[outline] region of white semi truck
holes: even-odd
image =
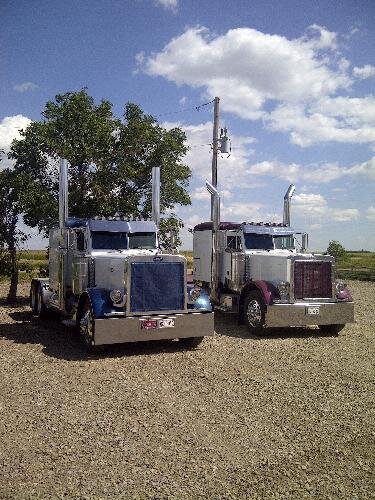
[[[335,277],[335,262],[333,256],[308,253],[307,248],[308,237],[306,233],[300,233],[302,241],[301,248],[297,249],[297,234],[290,225],[290,203],[295,187],[291,184],[284,198],[283,223],[245,222],[220,222],[220,201],[219,192],[207,182],[207,186],[213,197],[213,220],[196,225],[193,234],[194,276],[196,281],[209,290],[216,309],[230,313],[237,313],[253,333],[258,334],[266,331],[266,327],[281,327],[317,325],[322,332],[336,334],[347,324],[354,321],[354,306],[351,294],[346,285]]]
[[[203,337],[214,333],[213,312],[208,294],[198,286],[187,283],[186,259],[182,255],[161,253],[158,243],[160,172],[158,166],[153,169],[152,201],[153,205],[153,221],[124,220],[120,217],[107,219],[100,217],[82,219],[68,218],[68,182],[66,160],[60,160],[59,227],[50,230],[49,249],[49,278],[32,279],[30,294],[30,304],[34,314],[42,317],[52,310],[64,317],[74,321],[87,348],[92,351],[98,345],[161,339],[178,339],[184,345],[195,347],[202,341]]]

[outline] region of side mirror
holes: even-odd
[[[77,250],[83,252],[85,249],[85,240],[84,233],[81,231],[80,230],[77,234],[76,240],[77,246]]]
[[[302,236],[302,246],[301,250],[302,252],[306,252],[308,248],[308,239],[309,241],[308,233],[303,233]]]

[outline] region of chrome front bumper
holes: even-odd
[[[354,302],[338,302],[336,303],[305,303],[283,304],[275,304],[267,306],[265,317],[265,322],[267,327],[278,327],[297,326],[318,325],[339,324],[354,323]],[[308,307],[318,307],[319,307],[319,315],[307,315]]]
[[[156,340],[208,336],[214,335],[214,314],[210,312],[203,313],[199,312],[164,315],[154,316],[120,317],[113,317],[95,320],[95,331],[94,335],[95,341],[95,345],[99,345],[121,343]],[[166,317],[175,319],[175,326],[172,328],[167,328],[147,330],[141,329],[141,320],[148,319],[161,319]]]

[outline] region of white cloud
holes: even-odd
[[[362,176],[370,180],[375,180],[375,156],[373,157],[367,161],[362,163],[346,169],[346,174],[355,176],[358,175]]]
[[[34,83],[29,81],[14,85],[13,89],[18,92],[23,93],[28,91],[32,91],[37,89],[38,87],[39,86]]]
[[[324,113],[325,115],[343,119],[343,123],[355,127],[375,127],[375,98],[371,96],[360,98],[341,97],[331,98],[325,98],[318,101],[310,108],[312,112]]]
[[[139,51],[135,56],[135,60],[137,64],[142,65],[145,60],[145,52],[143,51]]]
[[[190,195],[191,199],[194,200],[208,200],[210,199],[210,195],[205,186],[203,186],[195,189]]]
[[[368,64],[362,67],[354,67],[353,70],[353,76],[358,78],[361,79],[366,79],[375,75],[375,67],[371,65]]]
[[[349,209],[331,209],[329,214],[332,218],[334,221],[341,222],[347,222],[355,220],[359,218],[359,211],[360,210],[351,208]]]
[[[222,35],[215,35],[203,27],[191,28],[169,42],[160,52],[147,57],[139,63],[143,70],[150,75],[163,77],[177,84],[203,89],[206,97],[222,96],[221,105],[223,110],[235,113],[241,118],[254,120],[263,119],[266,126],[272,130],[288,133],[292,142],[302,147],[329,141],[355,143],[375,143],[374,107],[375,99],[371,96],[360,98],[338,97],[339,90],[348,90],[355,81],[353,77],[360,78],[371,76],[375,68],[369,64],[361,68],[355,67],[350,75],[350,61],[340,55],[337,34],[322,26],[312,25],[304,36],[293,39],[265,33],[249,28],[232,29]]]
[[[355,143],[375,143],[375,122],[374,118],[375,102],[374,97],[360,98],[351,98],[343,97],[331,98],[327,97],[317,101],[308,108],[302,105],[283,104],[278,106],[266,116],[266,124],[273,131],[290,132],[291,142],[302,147],[310,146],[317,143],[329,141]]]
[[[205,186],[201,186],[194,189],[190,196],[192,200],[196,200],[203,201],[210,200],[211,196]],[[226,190],[225,189],[220,191],[221,200],[223,201],[224,200],[231,199],[233,195],[232,191]]]
[[[303,40],[315,49],[328,49],[333,50],[337,49],[337,34],[328,30],[328,29],[322,26],[314,24],[309,27],[308,31],[311,33],[312,37],[304,37]]]
[[[245,221],[258,221],[261,219],[260,212],[262,205],[256,203],[240,202],[234,202],[227,206],[224,206],[221,211],[221,220]]]
[[[174,13],[176,13],[178,9],[178,0],[155,0],[156,4],[161,6],[167,10],[169,10],[173,12]]]
[[[355,177],[360,176],[370,180],[375,180],[375,156],[365,162],[348,167],[343,167],[335,163],[326,163],[319,166],[311,165],[286,164],[276,161],[266,161],[250,165],[247,169],[247,173],[252,176],[259,176],[270,175],[292,182],[303,181],[320,184],[323,183],[328,183],[343,177]]]
[[[265,111],[261,108],[267,99],[290,102],[308,101],[333,92],[342,87],[347,87],[350,83],[348,76],[338,70],[333,70],[320,58],[318,49],[335,47],[335,36],[323,28],[314,26],[312,35],[303,38],[290,40],[282,36],[266,34],[250,28],[233,29],[221,36],[212,36],[207,29],[199,27],[189,29],[181,35],[171,40],[162,51],[149,57],[143,67],[148,74],[163,76],[179,85],[186,84],[195,87],[204,87],[209,97],[223,95],[222,105],[225,110],[234,112],[244,118],[252,119],[261,117]],[[319,37],[314,36],[318,30]]]
[[[367,210],[366,218],[371,221],[375,221],[375,206],[370,206]]]
[[[325,214],[327,210],[327,203],[323,196],[319,194],[310,194],[303,193],[297,194],[292,198],[292,203],[296,210],[298,214],[304,216],[304,215],[315,216],[321,216]]]
[[[13,140],[20,138],[20,129],[24,129],[31,123],[30,119],[22,115],[17,115],[13,116],[5,117],[0,123],[0,150],[4,151],[5,155],[2,156],[2,160],[0,163],[0,168],[4,168],[12,166],[12,162],[7,159],[6,154],[10,151],[10,147]]]
[[[349,222],[359,218],[359,210],[355,208],[334,208],[329,206],[325,198],[321,194],[304,193],[296,194],[292,199],[292,216],[298,218],[302,218],[305,222],[310,221],[310,227],[315,229],[323,226],[328,222],[332,221],[339,222]]]
[[[251,165],[247,170],[247,173],[251,176],[261,176],[271,174],[277,177],[281,178],[290,182],[294,182],[301,178],[301,166],[295,164],[291,164],[287,165],[277,161],[265,161]]]

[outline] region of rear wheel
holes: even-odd
[[[48,310],[46,306],[43,301],[43,293],[42,288],[40,284],[36,284],[31,287],[30,296],[30,304],[32,311],[33,315],[37,316],[40,318],[45,318],[47,314]]]
[[[339,333],[345,326],[345,324],[333,324],[329,325],[319,325],[319,330],[325,335],[330,335],[334,336],[339,334]]]
[[[92,309],[89,299],[87,298],[81,307],[77,320],[77,325],[79,332],[81,338],[88,352],[95,352],[95,320]]]
[[[37,287],[34,285],[36,284],[32,284],[30,291],[30,305],[32,312],[33,315],[37,315]]]
[[[187,348],[195,348],[201,344],[204,338],[205,337],[189,337],[187,338],[180,338],[179,340],[179,344]]]
[[[251,333],[257,335],[264,333],[265,316],[265,312],[266,308],[262,297],[260,293],[256,291],[250,291],[246,297],[244,303],[244,307],[243,314],[244,320],[250,332]]]

